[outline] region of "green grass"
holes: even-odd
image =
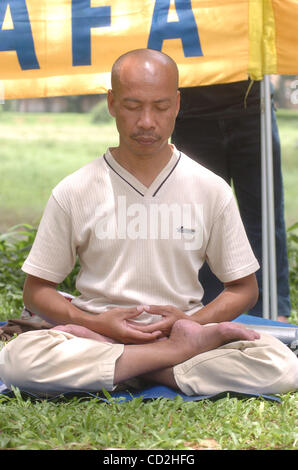
[[[0,399],[0,448],[43,450],[51,449],[84,450],[107,449],[187,449],[191,450],[206,449],[248,449],[297,449],[297,394],[285,394],[280,404],[253,398],[241,400],[227,396],[214,402],[207,400],[196,402],[183,402],[180,397],[170,400],[163,398],[147,402],[138,398],[126,403],[113,402],[109,404],[93,399],[82,401],[74,399],[60,403],[41,401],[33,403],[19,397],[12,399]]]
[[[281,144],[282,168],[284,184],[285,206],[285,216],[286,224],[288,227],[297,222],[297,208],[298,192],[297,188],[298,174],[298,136],[297,132],[298,122],[298,111],[278,110],[277,115],[278,126],[280,135]]]
[[[184,402],[179,398],[173,400],[159,399],[147,402],[137,399],[123,404],[113,400],[110,404],[94,399],[84,401],[76,399],[58,402],[39,401],[35,402],[21,398],[16,390],[16,398],[0,398],[0,449],[50,449],[87,450],[112,448],[135,449],[284,449],[297,449],[297,411],[298,393],[290,393],[282,396],[281,404],[254,398],[244,400],[228,397],[216,401]],[[100,155],[108,145],[115,145],[118,139],[114,124],[99,125],[92,123],[89,115],[63,114],[34,114],[0,113],[0,137],[1,141],[0,234],[16,223],[37,224],[52,187],[65,176]],[[0,235],[0,320],[19,316],[22,305],[21,287],[24,279],[20,267],[32,240],[35,231],[26,225],[22,238]],[[298,174],[296,129],[298,121],[286,113],[278,113],[283,152],[283,169],[285,185],[287,227],[297,221],[297,194],[296,183]],[[298,242],[294,229],[289,235],[291,282],[291,294],[294,305],[291,320],[298,324],[297,246]],[[72,292],[75,277],[74,271],[63,287]]]
[[[118,142],[114,124],[100,125],[92,124],[90,116],[85,114],[66,114],[0,113],[0,129],[1,151],[0,155],[1,171],[0,206],[0,232],[6,231],[10,226],[19,223],[25,223],[37,224],[53,187],[64,177],[100,155],[106,150],[107,144],[114,145]]]

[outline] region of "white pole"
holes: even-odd
[[[262,80],[260,86],[260,98],[261,130],[260,128],[261,136],[261,187],[262,209],[262,287],[263,317],[269,320],[270,316],[269,282],[269,265],[268,242],[268,228],[267,205],[268,207],[267,198],[266,154],[266,144],[265,131],[266,127],[265,122],[265,99],[264,80]]]
[[[270,79],[270,75],[265,75],[261,88],[263,88],[264,108],[264,117],[261,126],[263,133],[261,138],[266,142],[262,144],[262,150],[265,154],[262,158],[263,169],[261,174],[265,173],[264,178],[265,183],[264,193],[266,190],[266,198],[264,202],[264,213],[266,213],[264,224],[266,223],[267,227],[265,230],[263,241],[263,253],[265,253],[265,265],[262,269],[266,268],[267,272],[265,275],[265,288],[267,281],[269,284],[269,315],[272,320],[277,320],[278,313],[277,290],[276,267],[275,231],[274,196],[273,156],[272,155],[272,130],[271,107],[271,100]]]

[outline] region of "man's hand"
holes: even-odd
[[[27,308],[54,325],[79,325],[123,344],[140,344],[154,342],[161,336],[161,332],[156,327],[150,331],[144,331],[136,329],[128,322],[139,315],[143,311],[139,307],[131,308],[115,308],[103,313],[97,315],[91,314],[81,310],[63,297],[56,289],[57,285],[49,281],[34,276],[28,275],[24,287],[24,302]]]
[[[132,322],[131,320],[141,314],[139,308],[119,308],[117,307],[100,314],[98,317],[100,324],[98,331],[99,332],[123,344],[142,344],[156,341],[159,337],[163,336],[162,333],[155,324],[154,328],[148,329],[145,327],[138,327],[136,322]],[[97,329],[91,328],[96,331]]]
[[[160,321],[149,325],[141,325],[135,322],[131,321],[128,322],[133,328],[143,332],[152,333],[159,331],[160,333],[159,337],[165,337],[169,336],[171,331],[172,327],[177,320],[182,319],[190,319],[190,317],[184,314],[184,312],[177,308],[171,305],[152,305],[148,306],[144,305],[142,308],[142,311],[155,315],[159,315],[163,317]]]

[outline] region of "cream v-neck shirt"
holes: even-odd
[[[104,156],[98,158],[64,179],[55,187],[46,207],[32,248],[22,268],[24,272],[59,284],[71,271],[78,255],[82,267],[75,283],[81,295],[72,301],[78,307],[91,313],[97,314],[117,306],[128,307],[146,304],[173,305],[190,315],[202,308],[203,289],[198,280],[198,272],[206,258],[212,270],[222,282],[235,280],[255,272],[259,267],[248,241],[231,188],[220,178],[173,147],[173,156],[148,188],[119,164],[108,149]],[[138,320],[148,323],[158,321],[160,317],[142,313]]]

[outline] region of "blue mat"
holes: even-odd
[[[32,393],[20,391],[21,395],[25,398],[27,397],[33,400],[45,400],[52,401],[70,399],[75,397],[80,398],[98,398],[99,401],[107,402],[116,401],[120,403],[132,400],[140,397],[144,400],[150,400],[159,398],[174,399],[178,396],[182,398],[182,400],[187,402],[192,401],[198,401],[206,399],[212,400],[216,400],[228,395],[231,397],[235,397],[243,399],[252,397],[257,398],[261,398],[277,402],[281,402],[280,398],[273,395],[263,395],[239,393],[231,391],[227,391],[219,394],[211,395],[203,395],[189,396],[165,386],[155,385],[140,391],[132,390],[103,393],[102,391],[86,392],[88,391],[75,392],[67,392],[54,396],[42,398]],[[275,326],[294,327],[298,328],[298,325],[294,325],[252,316],[244,314],[233,320],[240,323],[249,324]],[[0,379],[0,394],[9,397],[15,397],[14,392],[8,389]],[[5,324],[5,322],[0,322],[0,326]]]
[[[263,317],[258,317],[245,314],[242,314],[234,320],[233,321],[246,324],[264,325],[273,326],[293,327],[298,328],[298,325],[280,322],[281,321],[277,321],[261,318]]]

